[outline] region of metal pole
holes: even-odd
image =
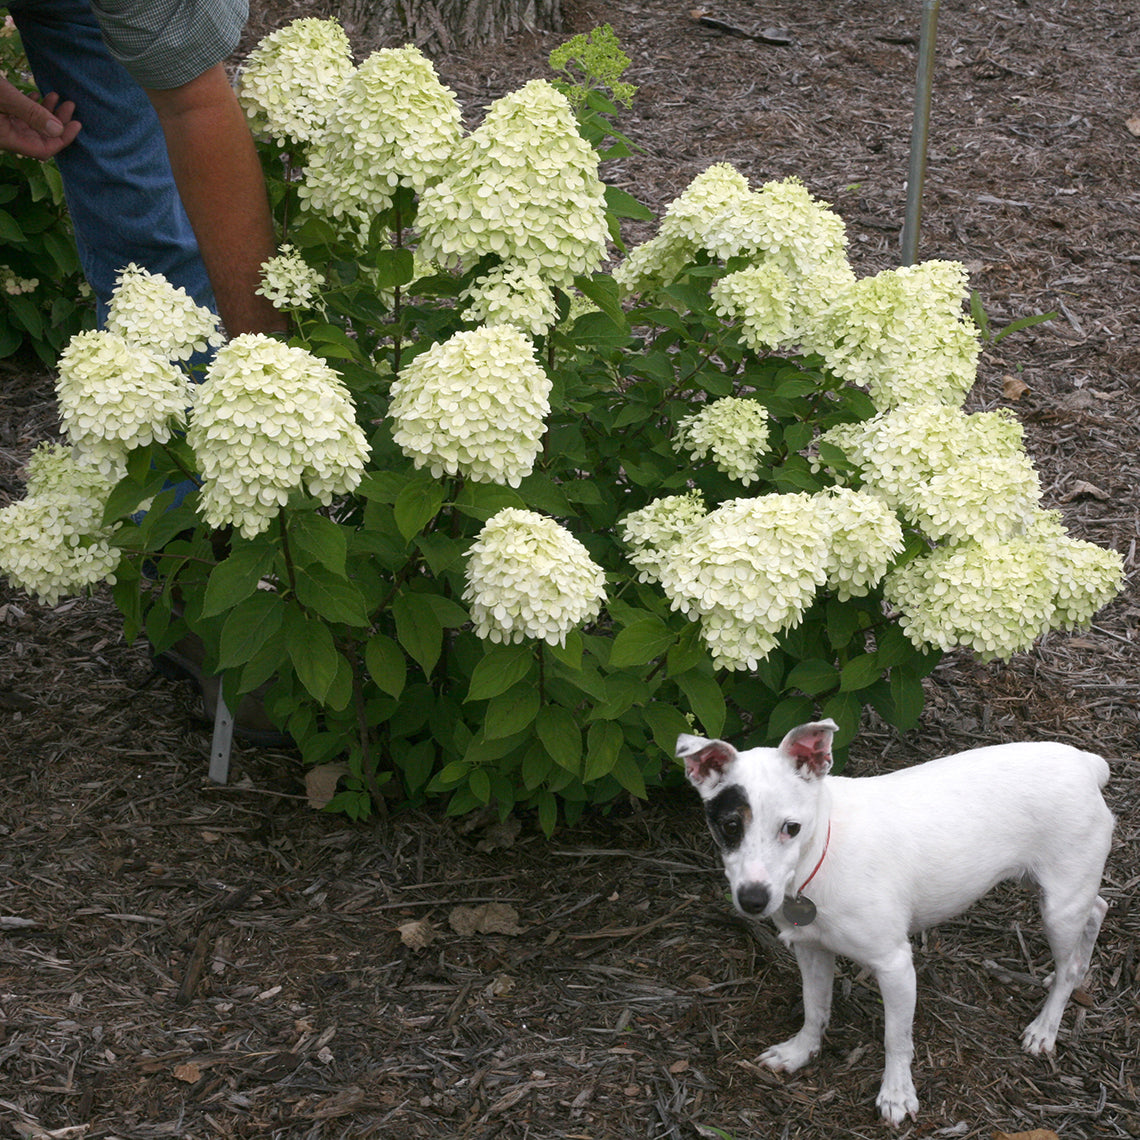
[[[915,93],[914,114],[908,174],[906,211],[901,240],[901,265],[913,265],[917,259],[923,188],[925,176],[938,11],[940,0],[923,0],[923,8],[919,48],[919,59]]]

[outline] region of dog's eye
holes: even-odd
[[[793,838],[798,835],[801,829],[801,823],[790,821],[786,821],[782,829],[783,833],[789,837]]]
[[[740,840],[743,834],[743,824],[739,817],[729,817],[723,821],[721,828],[725,841],[730,844],[735,844]]]

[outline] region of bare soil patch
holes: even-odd
[[[10,1136],[528,1139],[693,1138],[716,1126],[736,1138],[850,1138],[888,1135],[872,1106],[882,1067],[882,1012],[873,979],[846,964],[822,1058],[791,1078],[758,1069],[754,1058],[797,1027],[798,980],[791,956],[732,917],[695,798],[680,792],[629,805],[544,841],[527,818],[515,838],[427,813],[397,813],[386,830],[309,811],[292,756],[239,749],[229,787],[205,781],[208,740],[185,689],[154,675],[142,646],[126,646],[106,596],[43,609],[1,586],[0,590],[0,1132]],[[1084,996],[1068,1010],[1055,1059],[1025,1057],[1016,1038],[1038,1007],[1048,959],[1030,899],[1011,887],[920,941],[916,1072],[923,1113],[898,1135],[977,1137],[1044,1127],[1067,1139],[1140,1136],[1140,921],[1135,902],[1140,873],[1137,536],[1140,531],[1140,141],[1126,125],[1140,113],[1140,5],[1133,0],[948,0],[942,5],[922,256],[964,260],[996,324],[1052,308],[1060,319],[1007,339],[986,355],[973,406],[1001,406],[1006,376],[1029,386],[1015,404],[1048,491],[1074,533],[1123,552],[1129,587],[1082,635],[1054,638],[1005,666],[952,655],[932,676],[923,724],[905,737],[872,723],[855,746],[851,772],[865,774],[987,741],[1057,738],[1105,753],[1114,767],[1108,794],[1120,822],[1103,892],[1111,903]],[[795,173],[845,216],[861,274],[898,263],[920,6],[841,0],[825,5],[727,0],[711,14],[745,31],[786,28],[793,42],[782,48],[702,28],[673,0],[582,0],[570,31],[610,21],[632,58],[639,99],[620,125],[645,151],[606,176],[658,208],[712,162],[731,161],[756,184]],[[57,429],[49,377],[5,365],[0,372],[0,502],[21,493],[19,468],[34,444]],[[563,37],[535,35],[437,65],[476,120],[488,101],[545,72],[545,55]],[[464,933],[451,927],[454,907],[513,906],[518,933]],[[258,6],[251,35],[314,9],[299,4]]]

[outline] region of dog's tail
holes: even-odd
[[[1101,755],[1088,752],[1080,752],[1081,756],[1086,762],[1090,772],[1094,776],[1099,787],[1103,788],[1110,779],[1111,772],[1108,762]]]

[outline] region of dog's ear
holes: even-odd
[[[832,766],[831,741],[839,726],[831,719],[802,725],[792,730],[783,738],[778,751],[792,762],[798,774],[805,779],[817,779],[825,776]]]
[[[676,746],[676,755],[684,760],[687,775],[694,786],[700,791],[708,791],[719,782],[724,770],[738,756],[731,744],[719,740],[713,741],[682,733],[678,738]]]

